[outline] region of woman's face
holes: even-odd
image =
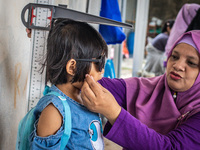
[[[199,73],[199,68],[200,60],[199,55],[196,49],[192,47],[192,46],[185,43],[180,43],[173,49],[172,54],[169,58],[167,63],[166,74],[167,78],[167,82],[170,88],[175,91],[180,92],[186,91],[187,90],[191,88],[195,81]]]

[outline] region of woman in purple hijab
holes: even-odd
[[[184,34],[176,41],[168,55],[166,73],[160,76],[151,78],[135,77],[124,79],[112,79],[104,78],[98,82],[101,84],[96,83],[91,76],[87,75],[86,80],[82,89],[82,96],[84,104],[89,110],[103,114],[108,120],[108,121],[104,129],[104,136],[107,138],[120,145],[125,149],[134,150],[170,150],[174,149],[179,150],[196,150],[200,149],[200,77],[199,73],[200,67],[200,30],[194,30]]]

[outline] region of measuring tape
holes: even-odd
[[[48,31],[35,29],[32,29],[31,40],[31,54],[30,59],[31,57],[30,72],[29,77],[28,96],[28,110],[29,110],[35,106],[39,100],[43,95],[43,92],[45,87],[45,83],[46,71],[43,71],[42,75],[39,71],[41,66],[41,62],[42,60],[43,62],[46,51],[46,41],[48,33]],[[51,10],[47,8],[42,8],[38,7],[34,9],[32,9],[31,15],[32,13],[32,18],[31,23],[37,26],[45,26],[49,25],[51,20],[50,19],[46,19],[50,16],[51,16]],[[38,0],[40,1],[35,1],[35,3],[44,4],[51,4],[54,2],[51,0]]]

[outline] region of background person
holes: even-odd
[[[175,20],[169,20],[165,22],[162,29],[162,32],[159,34],[150,42],[148,44],[146,47],[147,55],[146,62],[144,67],[144,71],[148,73],[154,73],[156,77],[157,76],[163,74],[164,74],[165,70],[163,62],[164,62],[164,60],[163,56],[165,52],[165,48],[168,38],[170,34],[171,28],[173,27],[174,21]]]

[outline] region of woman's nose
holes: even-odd
[[[184,61],[180,60],[178,61],[176,61],[173,66],[176,71],[185,71],[185,65]]]

